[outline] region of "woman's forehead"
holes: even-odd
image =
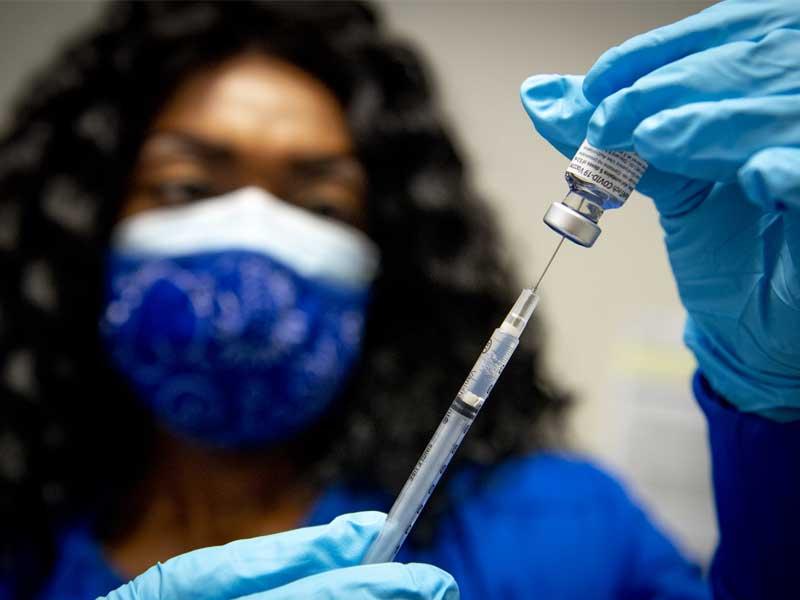
[[[352,148],[352,140],[342,108],[335,96],[319,81],[304,71],[282,60],[261,53],[247,52],[191,75],[179,85],[154,120],[153,130],[181,131],[228,147],[241,154],[280,158],[319,154],[349,153]]]

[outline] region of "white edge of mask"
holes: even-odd
[[[262,253],[279,261],[306,277],[351,286],[366,286],[376,277],[379,266],[379,252],[376,245],[359,229],[311,213],[282,201],[260,188],[248,187],[224,195],[187,205],[157,208],[127,217],[117,224],[112,234],[111,248],[126,255],[162,258],[177,257],[204,252],[228,250],[244,250]]]

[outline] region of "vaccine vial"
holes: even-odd
[[[544,222],[559,234],[584,247],[590,247],[595,243],[601,232],[598,222],[605,210],[617,208],[623,205],[633,191],[648,165],[639,156],[632,152],[603,151],[593,147],[584,140],[564,174],[570,190],[564,199],[551,205],[544,216]]]

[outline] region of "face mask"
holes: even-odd
[[[333,402],[358,354],[370,284],[377,270],[378,254],[375,245],[360,231],[293,207],[256,188],[246,188],[228,195],[185,206],[156,209],[127,218],[114,229],[107,269],[107,299],[99,330],[115,366],[163,426],[177,434],[217,447],[263,446],[286,439],[311,425]]]

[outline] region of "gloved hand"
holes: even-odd
[[[233,542],[223,546],[202,549],[178,556],[154,567],[106,596],[107,600],[227,600],[245,597],[249,600],[271,600],[304,598],[413,599],[458,599],[457,584],[449,574],[431,565],[390,563],[358,566],[372,541],[376,538],[385,519],[384,513],[362,512],[338,517],[328,525],[301,529],[268,536]]]
[[[795,0],[761,0],[757,2],[730,0],[676,23],[636,37],[604,53],[585,77],[533,76],[522,85],[522,102],[539,132],[569,158],[584,138],[597,147],[610,150],[634,150],[651,165],[636,189],[653,198],[661,217],[670,261],[688,317],[684,338],[713,388],[741,410],[780,420],[800,419],[800,29],[800,4]]]

